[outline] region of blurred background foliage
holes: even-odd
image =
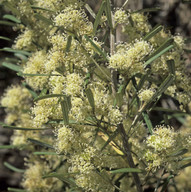
[[[181,0],[129,0],[128,7],[134,10],[144,8],[160,7],[161,11],[150,13],[150,21],[153,26],[157,24],[162,24],[172,32],[172,34],[180,34],[186,37],[191,36],[191,4],[183,4]],[[18,173],[15,173],[5,168],[3,164],[4,161],[13,162],[16,167],[22,168],[23,164],[23,159],[22,157],[24,152],[20,152],[15,150],[4,150],[0,150],[0,192],[6,191],[7,187],[17,187],[21,177]],[[0,97],[3,95],[4,89],[12,84],[17,84],[20,80],[13,71],[3,67],[2,64],[6,57],[11,57],[11,54],[4,52],[0,52]],[[0,39],[0,49],[4,47],[8,47],[12,45],[14,41],[18,34],[17,32],[13,30],[11,26],[4,25],[0,25],[0,36],[9,37],[13,41],[7,41]],[[9,144],[9,140],[12,132],[4,129],[0,125],[0,145],[5,145]],[[86,2],[93,8],[96,13],[99,8],[100,4],[102,0],[90,0]],[[191,54],[187,54],[187,60],[185,61],[188,65],[188,71],[191,75]],[[7,14],[7,10],[4,9],[4,7],[0,6],[0,20],[3,20],[3,15]],[[3,122],[5,112],[3,108],[0,108],[0,122]]]

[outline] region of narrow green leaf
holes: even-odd
[[[34,155],[59,155],[57,153],[53,152],[33,152]]]
[[[70,35],[69,37],[68,35],[66,48],[65,52],[69,52],[70,50],[72,40],[72,36]]]
[[[25,55],[19,53],[15,53],[14,56],[15,56],[21,60],[26,62],[28,59]]]
[[[32,143],[36,145],[41,146],[47,148],[53,149],[55,148],[51,145],[37,140],[30,138],[27,139],[27,140]]]
[[[8,8],[14,15],[20,16],[20,12],[17,10],[18,9],[14,7],[11,3],[7,1],[3,1],[2,4]]]
[[[46,95],[40,96],[34,99],[35,102],[41,100],[45,99],[57,97],[56,98],[64,97],[64,95],[60,94],[52,94],[50,95]]]
[[[45,8],[32,5],[31,4],[31,8],[35,10],[39,10],[46,11],[54,13],[57,12],[46,8]]]
[[[12,149],[16,147],[17,146],[9,145],[0,145],[0,149]]]
[[[10,164],[6,162],[4,162],[4,166],[15,172],[22,173],[26,172],[24,171],[26,170],[20,169],[19,169]]]
[[[92,9],[88,4],[85,4],[85,7],[90,14],[95,20],[96,16],[96,15]]]
[[[188,149],[181,149],[177,151],[176,151],[169,155],[169,156],[173,156],[174,157],[186,154],[188,151]]]
[[[153,8],[147,8],[138,10],[133,12],[133,13],[137,13],[148,12],[156,12],[161,10],[161,8],[159,7],[155,7]]]
[[[145,67],[151,63],[159,57],[174,47],[174,45],[171,45],[167,47],[157,54],[152,57],[144,63],[144,65]]]
[[[33,98],[34,98],[38,97],[37,93],[25,82],[23,82],[22,85],[23,86],[29,91]]]
[[[1,51],[5,51],[15,53],[23,54],[24,55],[31,56],[31,53],[30,53],[26,51],[14,49],[7,47],[4,48],[0,50]]]
[[[175,75],[175,64],[174,60],[168,60],[167,63],[169,70],[170,73],[174,75]]]
[[[106,8],[105,6],[106,10],[106,15],[109,27],[111,28],[109,29],[113,29],[112,17],[111,4],[110,0],[106,0]]]
[[[8,191],[15,192],[28,192],[26,190],[14,188],[8,188]]]
[[[147,34],[146,35],[143,39],[143,40],[148,41],[150,39],[164,28],[160,25],[158,26],[155,28],[154,28]]]
[[[15,26],[15,23],[9,22],[10,21],[0,20],[0,25],[6,25],[11,26]]]
[[[108,135],[109,138],[108,139],[101,149],[102,152],[107,146],[108,146],[110,142],[114,140],[115,137],[119,134],[118,130],[116,131],[111,135]]]
[[[8,41],[13,41],[11,39],[6,37],[0,36],[0,39]]]
[[[64,99],[65,100],[67,105],[68,111],[70,111],[72,107],[71,100],[71,96],[66,96],[65,94]]]
[[[90,42],[92,46],[98,53],[104,57],[104,59],[108,60],[106,53],[99,48],[87,35],[85,35],[83,36],[87,39],[86,40]]]
[[[180,170],[185,168],[191,166],[191,162],[186,164],[182,166],[181,166]]]
[[[22,69],[22,67],[11,63],[3,62],[2,65],[3,66],[17,72],[20,72]]]
[[[51,128],[26,128],[14,126],[10,126],[4,125],[3,128],[6,128],[16,130],[30,131],[38,131],[50,129]]]
[[[7,19],[14,22],[19,24],[20,23],[22,22],[14,16],[12,15],[7,14],[2,17],[5,19]]]
[[[147,112],[143,112],[142,114],[148,128],[150,134],[152,135],[153,131],[153,126],[151,121]]]
[[[148,60],[156,55],[162,51],[166,48],[171,45],[173,45],[174,41],[174,39],[172,38],[167,39],[161,46],[160,46],[156,49],[154,53],[153,53],[149,56],[148,56],[144,59],[145,61]]]
[[[88,100],[92,108],[95,109],[95,105],[94,98],[93,94],[90,88],[89,88],[85,90]]]
[[[111,81],[111,74],[109,69],[103,66],[99,66],[98,63],[96,66],[98,67],[94,70],[94,74],[98,77],[104,81]]]
[[[161,188],[161,192],[165,192],[171,179],[174,178],[174,175],[172,175],[168,176],[168,177],[164,184],[163,185],[162,190]]]
[[[186,157],[182,159],[182,161],[186,161],[191,160],[191,157]]]
[[[93,33],[95,34],[97,30],[98,25],[99,25],[103,12],[105,8],[106,3],[105,0],[103,0],[100,7],[95,19],[93,29]]]
[[[57,178],[62,181],[70,185],[75,185],[76,187],[76,185],[73,179],[69,177],[71,176],[68,174],[66,178],[65,174],[53,172],[54,173],[50,173],[47,175],[43,176],[43,178],[49,178],[53,177]]]
[[[119,173],[139,173],[143,172],[139,169],[135,168],[121,168],[123,169],[119,169],[110,171],[110,173],[114,173],[112,174]]]
[[[36,19],[43,21],[43,23],[47,23],[49,25],[53,25],[54,24],[53,21],[47,18],[40,14],[35,13],[37,14],[34,15]]]
[[[146,111],[150,107],[151,103],[157,100],[157,98],[160,98],[161,94],[171,85],[174,80],[174,76],[171,74],[168,75],[168,76],[163,82],[155,93],[147,103],[143,106],[135,117],[131,126],[132,127],[134,127],[140,119],[142,115],[142,112]],[[148,110],[150,111],[153,109],[151,108]]]
[[[67,125],[69,124],[69,112],[68,105],[66,100],[60,102],[61,104],[62,111],[63,115],[64,124]]]

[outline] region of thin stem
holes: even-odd
[[[125,130],[123,126],[123,124],[119,124],[118,127],[118,129],[121,135],[123,141],[124,151],[125,149],[125,154],[127,158],[128,163],[131,168],[136,168],[136,167],[133,160],[130,149],[127,137]],[[142,192],[142,187],[140,179],[137,173],[132,173],[134,180],[137,190],[137,192]]]

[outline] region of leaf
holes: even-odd
[[[99,54],[103,56],[105,60],[108,60],[106,53],[99,48],[87,35],[84,35],[85,39],[90,42],[92,46]]]
[[[60,102],[61,104],[62,111],[63,115],[64,124],[67,125],[69,124],[69,111],[68,106],[69,106],[66,100]]]
[[[47,175],[43,176],[43,178],[49,178],[53,177],[57,178],[62,181],[70,185],[72,185],[76,186],[76,185],[73,179],[69,177],[66,177],[65,174],[53,172],[51,173],[50,173]],[[70,176],[69,173],[68,176]]]
[[[161,192],[165,192],[169,183],[172,178],[174,178],[174,175],[172,175],[168,176],[168,177],[163,185],[162,190],[161,188]]]
[[[112,134],[114,135],[108,136],[105,134],[101,132],[98,132],[98,134],[102,139],[106,141],[106,142],[101,149],[102,152],[109,144],[114,150],[115,150],[117,154],[121,155],[125,155],[124,154],[113,141],[113,139],[120,133],[117,131]]]
[[[169,155],[169,156],[173,156],[174,157],[186,154],[188,151],[188,149],[181,149],[177,151],[176,151]]]
[[[15,172],[22,173],[26,172],[24,171],[26,170],[20,169],[19,169],[10,164],[6,162],[4,162],[4,166]]]
[[[98,67],[94,70],[94,74],[100,78],[101,80],[106,81],[110,81],[111,80],[110,76],[111,78],[111,74],[109,69],[103,66],[99,66],[98,63],[96,66]]]
[[[54,25],[53,21],[49,19],[48,19],[42,15],[37,13],[34,15],[36,19],[43,21],[43,23],[47,23],[49,25]]]
[[[7,19],[16,23],[20,24],[22,22],[14,16],[12,15],[7,14],[2,17],[5,19]]]
[[[155,27],[147,34],[146,35],[143,39],[143,40],[147,41],[152,38],[152,37],[163,29],[164,28],[160,25]]]
[[[46,11],[50,12],[55,13],[55,11],[45,8],[32,5],[31,4],[31,8],[35,10],[39,10]]]
[[[17,72],[20,72],[22,69],[23,68],[19,66],[11,63],[3,62],[2,65],[3,66]]]
[[[23,86],[29,91],[33,98],[34,98],[38,97],[37,93],[25,82],[23,82],[22,85]]]
[[[0,39],[8,41],[13,41],[11,39],[6,37],[0,36]]]
[[[65,52],[69,52],[70,50],[72,40],[72,36],[70,35],[69,37],[68,35],[66,48]]]
[[[145,61],[148,60],[156,55],[162,51],[166,48],[171,45],[173,45],[174,39],[172,38],[170,38],[166,40],[161,46],[156,49],[154,53],[153,53],[149,56],[148,56],[144,59]]]
[[[91,107],[94,109],[95,109],[95,105],[94,98],[93,94],[90,88],[87,88],[85,91],[89,102]]]
[[[145,67],[151,63],[159,57],[174,47],[174,45],[171,45],[167,47],[157,54],[152,57],[144,63],[144,67]]]
[[[10,21],[0,20],[0,25],[6,25],[11,26],[15,26],[15,23],[9,22]]]
[[[57,153],[53,152],[33,152],[34,155],[59,155]]]
[[[175,64],[174,60],[168,60],[167,63],[169,70],[170,73],[174,75],[175,75]]]
[[[17,146],[9,145],[0,145],[0,149],[12,149],[16,147]]]
[[[15,53],[14,56],[15,56],[21,60],[26,62],[28,59],[25,55],[19,53]]]
[[[105,6],[106,11],[106,15],[107,19],[110,29],[113,29],[112,17],[111,4],[110,0],[106,0],[106,8]]]
[[[191,166],[191,162],[189,163],[188,163],[180,167],[180,170],[185,168]]]
[[[117,173],[139,173],[143,172],[139,169],[135,168],[121,168],[123,169],[119,169],[110,171],[110,173],[116,174]]]
[[[153,126],[151,121],[147,112],[143,112],[142,114],[148,128],[150,134],[152,135],[153,131]]]
[[[161,8],[159,7],[155,7],[153,8],[147,8],[138,10],[133,12],[133,13],[137,13],[148,12],[156,12],[161,10]]]
[[[41,146],[47,148],[53,149],[55,148],[51,145],[37,140],[30,138],[27,139],[27,140],[32,143],[36,145]]]
[[[5,51],[15,53],[19,53],[24,55],[31,56],[31,53],[30,53],[26,51],[14,49],[8,47],[4,47],[6,48],[0,49],[0,51]]]
[[[6,128],[16,130],[30,131],[38,131],[50,129],[51,128],[26,128],[14,126],[10,126],[4,125],[3,128]]]
[[[8,188],[8,191],[15,192],[28,192],[26,190],[14,188]]]
[[[9,2],[7,1],[3,1],[2,4],[8,8],[10,11],[11,9],[11,12],[15,15],[20,16],[20,12]]]
[[[34,99],[34,102],[45,99],[57,97],[56,98],[64,97],[64,95],[60,94],[49,94],[51,95],[46,95],[38,96],[38,97]]]
[[[95,34],[97,30],[97,28],[100,22],[102,14],[103,14],[103,11],[105,8],[106,3],[105,0],[103,0],[100,7],[95,19],[93,29],[93,34]]]
[[[88,4],[85,4],[85,7],[90,14],[95,20],[96,16],[96,15],[92,9]]]
[[[191,160],[191,157],[186,157],[182,159],[182,161],[186,161]]]

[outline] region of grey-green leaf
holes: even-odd
[[[47,148],[54,149],[54,147],[52,145],[42,142],[41,141],[30,138],[27,139],[27,140],[36,145],[41,146]]]
[[[26,172],[24,171],[26,170],[20,169],[19,169],[10,164],[6,162],[4,162],[4,166],[15,172],[22,173]]]
[[[7,14],[2,17],[5,19],[7,19],[16,23],[20,24],[22,22],[14,16],[12,15]]]
[[[89,88],[85,90],[88,100],[92,108],[94,109],[95,107],[94,97],[92,92],[90,88]]]
[[[102,15],[106,4],[105,0],[103,0],[99,9],[98,13],[97,13],[95,21],[94,20],[93,33],[95,34],[97,30],[97,28],[100,22],[101,18]]]
[[[139,169],[135,168],[124,168],[120,169],[109,171],[114,174],[119,173],[139,173],[143,172]]]
[[[11,63],[5,62],[3,62],[2,65],[3,66],[17,72],[20,72],[22,69],[22,67]]]

